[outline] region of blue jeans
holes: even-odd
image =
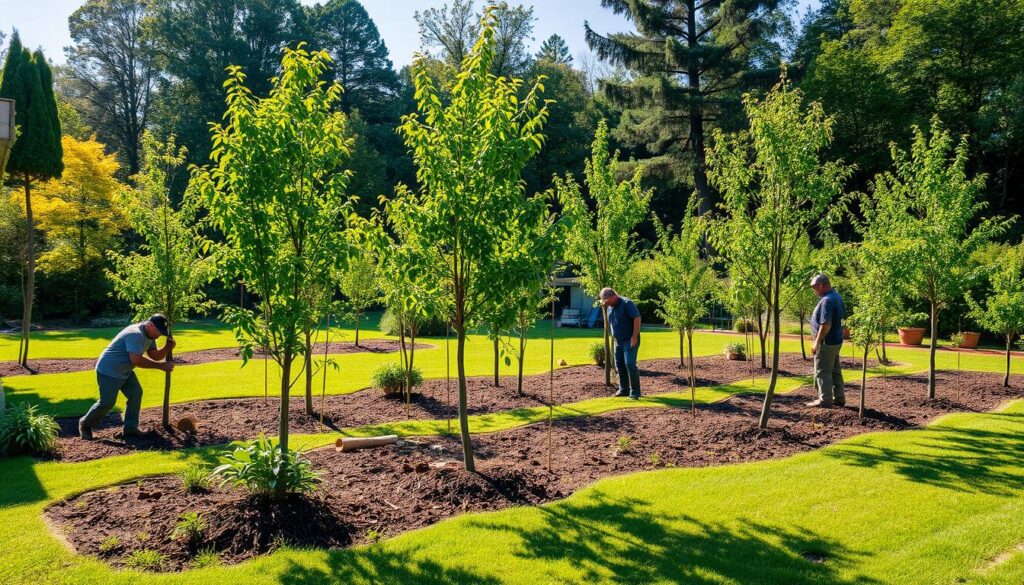
[[[639,371],[637,364],[637,356],[640,344],[639,338],[636,347],[630,347],[630,340],[622,342],[615,340],[614,361],[615,366],[619,379],[619,391],[622,393],[628,393],[632,396],[638,397],[641,395]]]
[[[100,398],[80,420],[83,427],[94,428],[114,406],[119,392],[125,395],[127,402],[123,415],[125,428],[138,429],[142,395],[143,391],[135,372],[131,373],[128,378],[123,380],[96,372]]]

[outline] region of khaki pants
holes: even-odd
[[[840,352],[842,345],[837,345],[822,345],[814,357],[814,370],[815,384],[818,396],[822,403],[830,405],[834,403],[845,403],[844,384],[840,360]]]

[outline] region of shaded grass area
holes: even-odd
[[[922,430],[863,435],[819,451],[774,461],[699,469],[668,469],[605,479],[565,500],[550,505],[462,516],[370,546],[334,551],[283,549],[270,556],[232,567],[216,567],[167,576],[113,570],[94,560],[72,554],[45,530],[39,514],[47,501],[138,477],[173,471],[190,459],[210,459],[211,450],[183,453],[146,453],[76,464],[34,463],[24,458],[0,462],[6,489],[0,491],[0,525],[18,528],[4,531],[4,547],[0,548],[0,583],[197,583],[220,582],[275,583],[689,583],[1020,583],[1024,573],[1020,552],[993,566],[993,562],[1024,540],[1024,467],[1024,401],[1017,401],[1002,413],[949,416]],[[304,443],[316,443],[322,437],[303,437]]]

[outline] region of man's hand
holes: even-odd
[[[156,368],[159,369],[167,373],[169,373],[173,370],[175,366],[173,362],[168,361],[166,362],[160,362]]]
[[[811,351],[812,355],[816,355],[817,354],[819,349],[819,344],[816,340],[812,346]]]
[[[173,337],[169,337],[166,341],[164,348],[168,350],[173,350],[176,346],[176,342],[174,338]]]
[[[630,346],[631,348],[635,348],[638,344],[638,337],[639,336],[636,335],[632,336],[630,342]]]

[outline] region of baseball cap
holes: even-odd
[[[164,315],[160,314],[155,314],[150,317],[148,321],[154,325],[160,333],[164,336],[168,336],[168,320]]]

